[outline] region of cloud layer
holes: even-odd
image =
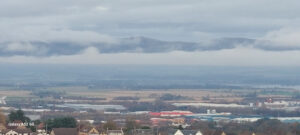
[[[81,53],[76,55],[67,55],[55,56],[43,57],[21,56],[4,57],[0,57],[0,63],[23,63],[28,64],[32,63],[39,64],[101,64],[121,64],[126,65],[130,64],[137,65],[200,65],[223,66],[278,66],[283,67],[296,66],[300,66],[300,55],[299,57],[300,51],[287,51],[283,52],[275,51],[270,51],[266,52],[261,50],[245,48],[241,47],[233,49],[229,49],[216,51],[192,52],[175,51],[166,53],[111,53],[99,53],[96,48],[90,48],[87,49]]]
[[[37,0],[28,0],[24,1],[14,0],[0,1],[0,56],[2,60],[11,59],[19,61],[15,58],[26,57],[31,60],[35,57],[44,59],[56,57],[75,57],[79,55],[87,53],[86,50],[94,49],[90,53],[97,51],[102,55],[134,54],[151,55],[156,56],[164,53],[168,55],[178,52],[184,52],[185,55],[198,53],[207,55],[207,57],[211,57],[217,52],[222,52],[244,48],[250,52],[254,50],[261,51],[275,56],[279,52],[296,52],[300,50],[300,31],[299,0],[293,0],[286,1],[278,0],[242,0],[244,1],[230,0],[223,1],[215,0],[191,0],[187,1],[177,0],[162,0],[158,1],[148,0],[113,0],[115,1],[107,0],[47,0],[43,1]],[[235,56],[242,58],[245,53],[234,53],[242,56]]]
[[[215,39],[204,42],[193,42],[171,41],[164,41],[150,38],[142,37],[138,37],[122,38],[118,39],[93,33],[82,33],[78,35],[74,32],[66,32],[66,34],[72,34],[79,38],[70,39],[64,35],[58,34],[57,38],[44,39],[40,40],[23,42],[5,42],[0,44],[0,56],[12,56],[16,55],[33,56],[43,56],[43,57],[55,55],[75,55],[81,53],[88,48],[92,47],[96,49],[102,53],[163,53],[175,51],[195,52],[206,51],[216,51],[226,49],[234,49],[240,47],[251,48],[258,49],[266,51],[287,51],[300,50],[300,44],[296,41],[291,41],[290,38],[297,38],[299,33],[287,33],[284,31],[283,33],[277,32],[271,33],[266,36],[265,39],[258,39],[236,38],[225,38]],[[80,38],[87,36],[89,40]]]

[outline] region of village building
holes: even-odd
[[[135,135],[153,135],[156,133],[152,130],[154,129],[134,129],[136,130],[132,130],[132,134]]]
[[[53,128],[50,134],[51,135],[79,135],[79,133],[77,129],[78,128]]]
[[[124,132],[121,130],[107,130],[107,135],[124,135]]]
[[[40,123],[36,128],[36,135],[47,135],[47,130],[46,132],[44,123]]]
[[[33,135],[33,132],[29,129],[4,129],[6,130],[1,130],[0,133],[0,135]]]
[[[179,130],[170,130],[168,134],[169,135],[203,135],[200,130],[181,130],[177,129]]]
[[[103,131],[100,130],[102,129],[98,129],[94,127],[90,126],[88,126],[81,128],[79,131],[79,135],[105,135],[107,134]]]
[[[7,129],[5,125],[2,123],[0,123],[0,129],[1,131]]]

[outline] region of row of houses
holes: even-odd
[[[105,132],[98,132],[98,130],[94,129],[94,128],[89,131],[86,132],[78,130],[78,128],[54,128],[50,133],[50,135],[124,135],[124,132],[121,130],[108,130]],[[49,135],[49,134],[43,131],[44,132],[36,131],[38,132],[33,132],[29,129],[25,128],[20,129],[16,128],[18,129],[6,129],[0,130],[0,135]]]
[[[18,127],[13,129],[7,129],[4,125],[0,124],[0,135],[123,135],[125,134],[122,129],[116,130],[102,130],[92,126],[87,126],[75,128],[53,128],[50,133],[51,134],[47,133],[45,129],[37,127],[37,128],[36,132],[33,132],[29,129],[23,126]],[[199,130],[185,130],[173,129],[159,130],[161,131],[150,129],[135,129],[128,132],[127,131],[127,135],[205,135]],[[216,132],[212,134],[214,135],[226,135],[226,133],[221,131]],[[255,135],[254,133],[251,135]]]
[[[0,130],[0,135],[36,135],[38,134],[33,134],[33,132],[29,129],[4,129]]]
[[[78,129],[76,128],[54,128],[51,132],[50,134],[43,133],[33,132],[29,129],[12,129],[0,130],[0,135],[124,135],[124,132],[121,130],[109,130],[106,132],[99,132],[94,128],[93,128],[89,131],[84,132],[82,131],[78,131]],[[175,130],[169,130],[166,135],[206,135],[199,130],[182,130],[176,129],[178,130],[173,129]],[[165,135],[161,133],[156,133],[151,129],[137,129],[132,132],[128,134],[133,135]],[[226,133],[224,132],[217,132],[212,135],[226,135]],[[255,133],[252,133],[252,135],[255,135]]]
[[[8,129],[0,130],[0,135],[124,135],[124,132],[121,130],[108,130],[105,132],[99,132],[96,128],[92,128],[89,130],[78,130],[78,128],[55,128],[48,134],[44,132],[33,132],[29,129],[26,128],[22,129]],[[164,133],[156,132],[151,129],[136,129],[129,133],[131,135],[176,135],[205,135],[199,130],[181,130],[177,129],[168,130],[167,133]],[[226,135],[223,131],[222,133],[216,134],[214,135]]]
[[[124,135],[123,131],[121,130],[107,130],[103,131],[94,127],[85,127],[81,128],[77,127],[79,128],[53,128],[50,133],[50,135]],[[5,126],[4,124],[0,124],[0,135],[49,135],[45,129],[44,128],[44,124],[42,123],[36,127],[36,131],[34,132],[32,132],[32,130],[23,125],[17,126]]]

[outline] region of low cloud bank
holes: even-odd
[[[294,43],[287,38],[278,39],[278,35],[270,35],[264,39],[258,39],[236,38],[225,38],[215,39],[208,42],[192,42],[170,41],[164,41],[150,38],[142,37],[135,37],[116,39],[111,39],[111,41],[92,40],[92,42],[86,42],[86,45],[82,40],[74,42],[69,40],[63,41],[38,41],[16,42],[4,42],[0,43],[0,56],[13,56],[17,55],[26,56],[40,56],[67,55],[73,55],[81,53],[88,48],[92,47],[98,49],[100,53],[160,53],[176,51],[194,52],[201,51],[215,51],[227,49],[232,49],[240,47],[252,48],[257,49],[268,51],[287,51],[300,50],[300,44]]]

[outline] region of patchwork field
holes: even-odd
[[[145,102],[150,102],[154,101],[164,95],[178,96],[179,97],[172,100],[164,100],[167,102],[227,102],[238,102],[243,100],[247,94],[252,94],[257,91],[257,97],[264,98],[271,98],[269,97],[275,98],[282,99],[291,97],[295,91],[289,90],[272,91],[258,90],[237,90],[219,89],[215,90],[211,89],[207,90],[208,89],[180,89],[158,90],[123,90],[117,89],[111,90],[90,90],[86,87],[50,87],[41,91],[59,92],[56,95],[64,97],[69,97],[78,101],[90,99],[96,102],[108,102],[122,100],[117,98],[129,98],[124,100],[130,100],[130,98],[135,98],[134,101]],[[41,96],[32,94],[31,91],[19,90],[0,90],[0,97],[6,96],[9,98],[30,98],[34,97],[46,101],[58,101],[50,97],[44,96],[41,99]],[[97,98],[99,99],[92,99]],[[281,93],[284,92],[284,94]]]
[[[219,100],[234,101],[242,99],[236,96],[235,95],[236,92],[231,92],[220,90],[145,90],[141,91],[123,90],[103,90],[101,91],[77,91],[67,92],[67,95],[72,96],[85,96],[90,97],[105,98],[108,100],[106,101],[111,101],[115,98],[120,97],[138,97],[140,102],[141,101],[154,101],[156,98],[161,96],[165,94],[170,94],[189,98],[190,99],[182,100],[178,100],[175,102],[194,102],[203,101],[203,97],[207,97],[211,98],[215,100]]]
[[[32,96],[30,91],[20,90],[0,90],[0,96],[16,97],[31,97]]]

